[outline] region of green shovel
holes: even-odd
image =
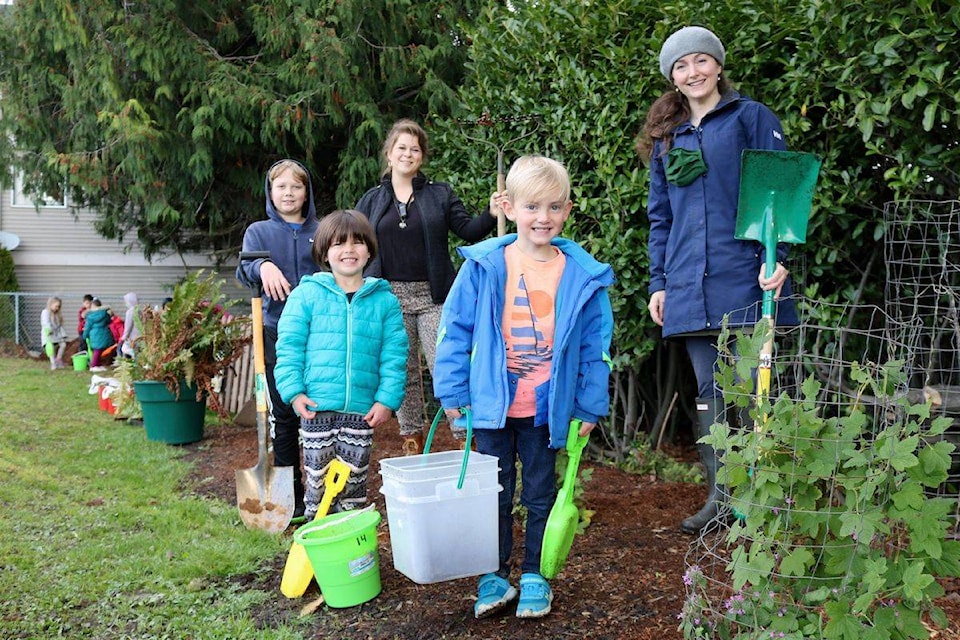
[[[563,482],[547,520],[541,549],[540,572],[545,579],[553,579],[564,566],[579,522],[579,509],[573,502],[576,477],[582,452],[590,436],[580,436],[579,432],[582,422],[578,419],[573,419],[570,424],[566,444],[568,459]]]
[[[736,239],[759,241],[765,249],[765,274],[771,275],[776,267],[776,249],[778,242],[801,244],[805,242],[813,194],[822,160],[812,153],[748,149],[742,153],[738,213],[735,234]],[[770,389],[775,303],[773,290],[763,293],[762,316],[769,321],[769,334],[760,351],[757,373],[757,400],[767,397]],[[755,428],[762,429],[762,422],[758,420]]]

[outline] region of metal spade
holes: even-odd
[[[776,267],[776,247],[779,242],[801,244],[805,242],[809,216],[822,159],[811,153],[749,149],[742,153],[738,213],[735,232],[736,239],[759,241],[765,249],[765,274],[771,275]],[[769,334],[760,350],[757,374],[757,400],[769,395],[775,311],[774,290],[763,293],[762,316],[769,321]]]
[[[269,449],[269,433],[263,333],[262,291],[259,286],[251,300],[253,333],[255,388],[255,398],[257,411],[258,453],[258,463],[251,468],[236,470],[237,503],[241,519],[247,528],[264,530],[274,533],[283,532],[290,523],[295,508],[294,487],[294,471],[292,466],[274,467]],[[241,252],[240,260],[269,258],[269,252]]]

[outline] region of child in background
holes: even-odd
[[[124,319],[113,313],[112,309],[107,308],[107,312],[110,317],[109,329],[115,345],[118,346],[124,334]],[[101,355],[102,360],[108,357],[112,359],[117,349],[108,347]],[[109,360],[106,360],[100,364],[109,364]]]
[[[540,573],[541,547],[547,519],[557,493],[555,470],[556,450],[565,446],[570,419],[581,419],[580,435],[585,436],[608,411],[609,346],[612,335],[612,311],[606,289],[614,282],[611,266],[597,262],[576,243],[558,237],[571,210],[569,175],[561,163],[539,156],[521,156],[506,175],[506,193],[497,194],[496,201],[518,232],[458,250],[465,260],[443,308],[436,354],[434,391],[451,421],[461,418],[460,407],[471,407],[477,451],[499,459],[499,570],[481,577],[474,612],[477,619],[494,614],[518,597],[516,588],[509,582],[513,531],[513,503],[519,458],[522,472],[520,501],[527,509],[525,553],[522,563],[517,618],[538,618],[551,612],[552,589]]]
[[[88,343],[91,352],[90,359],[90,371],[105,371],[105,367],[101,366],[101,357],[105,349],[116,343],[110,327],[112,317],[108,309],[104,307],[99,299],[94,298],[89,309],[86,313],[84,327],[81,337],[82,343]]]
[[[300,433],[303,443],[305,472],[305,516],[309,520],[315,516],[322,495],[324,478],[331,460],[338,458],[352,469],[346,486],[338,495],[329,512],[354,509],[367,503],[367,476],[375,428],[385,424],[403,400],[408,342],[399,303],[386,280],[362,276],[365,265],[378,253],[374,231],[363,214],[351,209],[332,212],[321,220],[313,243],[313,257],[324,272],[304,277],[290,294],[278,324],[276,384],[280,396],[300,418]]]
[[[313,258],[312,245],[318,223],[311,180],[307,168],[295,160],[286,159],[277,162],[268,169],[265,179],[267,219],[252,223],[245,232],[242,247],[245,252],[270,251],[270,259],[245,260],[238,265],[236,276],[242,285],[252,288],[263,287],[264,356],[273,427],[274,465],[279,466],[293,466],[294,472],[295,520],[300,520],[304,512],[300,446],[299,441],[299,418],[277,393],[274,371],[276,359],[277,325],[287,298],[304,276],[314,274],[319,269]]]
[[[91,305],[94,298],[91,294],[85,294],[83,297],[82,305],[77,314],[78,323],[77,327],[78,336],[82,336],[85,322],[85,316]]]
[[[124,301],[126,306],[126,310],[123,322],[123,330],[122,334],[118,339],[120,355],[132,358],[134,355],[134,344],[140,333],[136,325],[136,317],[138,301],[138,295],[132,291],[124,295]]]
[[[66,332],[63,326],[62,308],[62,300],[57,297],[49,297],[46,307],[41,313],[42,343],[49,360],[51,370],[64,367],[63,356],[66,346]]]

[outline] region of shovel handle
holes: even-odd
[[[255,399],[258,418],[258,437],[259,461],[267,459],[269,447],[269,435],[267,425],[267,414],[268,410],[265,367],[265,351],[263,335],[263,318],[262,285],[258,285],[251,300],[251,313],[253,346]],[[270,259],[270,251],[240,251],[239,256],[239,261],[262,259]]]
[[[259,260],[257,259],[269,260],[271,256],[270,251],[241,251],[238,258],[241,262],[249,260]],[[262,284],[259,284],[253,288],[255,293],[256,298],[262,297]]]
[[[585,436],[580,436],[579,431],[583,422],[579,419],[572,419],[569,427],[566,445],[566,449],[568,456],[568,460],[564,479],[563,486],[572,488],[575,479],[583,449],[584,449],[589,439],[589,434]]]
[[[767,290],[763,292],[762,312],[763,316],[768,322],[769,333],[760,349],[757,371],[757,404],[769,396],[771,374],[776,303],[773,290]],[[776,269],[776,242],[771,229],[764,242],[765,252],[765,276],[770,277]],[[755,431],[759,433],[763,430],[766,420],[766,416],[760,416],[755,423]]]
[[[776,270],[776,248],[775,244],[771,247],[769,246],[765,247],[766,255],[764,276],[770,278]],[[762,314],[772,318],[774,315],[776,305],[774,296],[775,292],[772,290],[763,291]]]
[[[502,193],[505,189],[505,179],[504,156],[504,150],[498,150],[497,161],[497,191]],[[497,218],[497,236],[502,237],[506,232],[506,224],[504,212],[502,208],[498,211]]]

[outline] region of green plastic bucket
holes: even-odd
[[[336,609],[359,605],[376,597],[382,591],[377,536],[377,527],[381,520],[381,514],[375,510],[365,511],[361,510],[332,514],[303,525],[294,532],[294,540],[304,547],[322,594],[327,605]]]
[[[77,353],[72,356],[73,365],[73,369],[77,371],[83,371],[88,368],[89,358],[88,354],[85,352]]]
[[[145,431],[148,440],[177,445],[196,442],[203,439],[206,402],[196,400],[196,387],[189,386],[182,380],[180,384],[180,396],[179,400],[169,391],[164,383],[152,381],[134,381],[133,385],[136,397],[141,406]]]

